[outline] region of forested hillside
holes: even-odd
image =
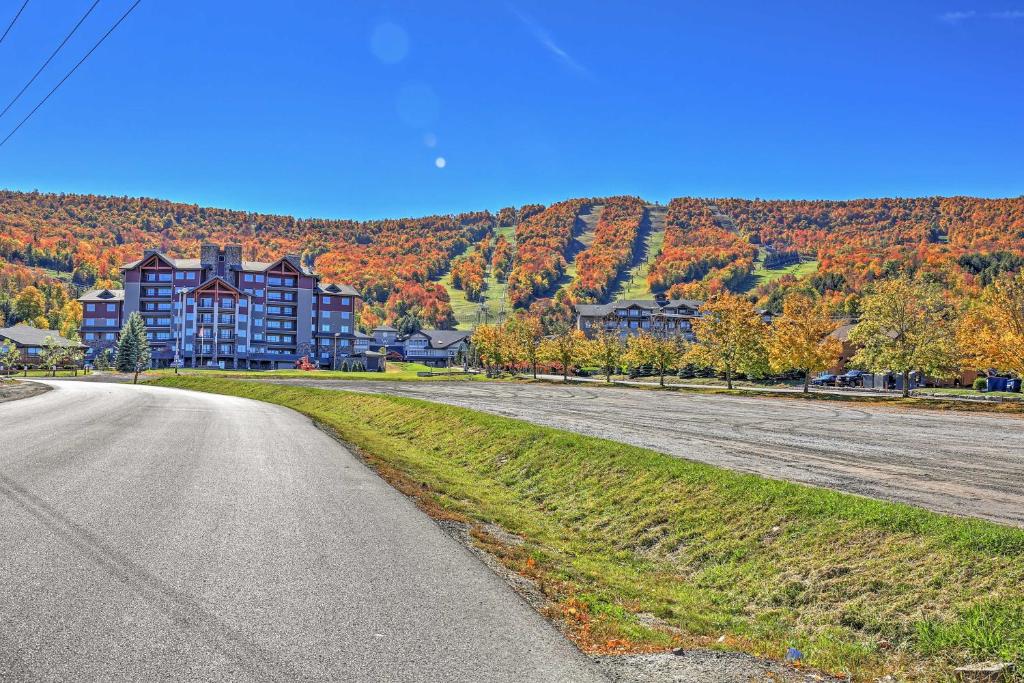
[[[764,307],[777,308],[784,293],[793,287],[814,290],[827,299],[837,315],[856,315],[860,293],[874,281],[904,274],[922,274],[953,292],[970,293],[1003,273],[1018,270],[1024,261],[1024,199],[930,198],[809,201],[679,198],[668,204],[663,238],[649,255],[643,248],[643,231],[654,206],[637,197],[576,198],[546,206],[535,204],[451,215],[369,221],[306,219],[203,207],[154,199],[0,191],[0,322],[32,321],[64,326],[74,313],[66,304],[85,288],[118,285],[118,265],[137,258],[144,248],[157,248],[175,256],[196,256],[200,242],[241,243],[247,259],[268,260],[285,253],[297,253],[328,280],[352,284],[366,296],[364,326],[410,318],[430,327],[455,325],[451,294],[458,293],[461,323],[470,324],[476,306],[485,305],[488,315],[525,308],[549,320],[568,319],[573,303],[613,299],[623,277],[643,271],[647,280],[630,285],[631,296],[661,292],[700,299],[725,289],[745,293]],[[18,306],[18,296],[29,287],[34,290]]]

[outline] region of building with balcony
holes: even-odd
[[[699,308],[704,303],[698,300],[671,299],[661,295],[652,300],[622,300],[606,304],[576,304],[576,325],[589,339],[603,331],[614,332],[624,337],[645,332],[657,335],[680,336],[689,341],[693,341],[692,322],[700,316]]]
[[[416,362],[433,367],[448,367],[458,364],[468,353],[469,340],[472,333],[467,331],[426,329],[422,329],[405,337],[403,341],[404,347],[404,360],[412,362]]]
[[[269,369],[292,367],[303,356],[323,366],[355,354],[356,321],[363,300],[352,286],[323,283],[296,255],[286,255],[272,262],[243,261],[241,246],[202,244],[199,259],[177,259],[153,250],[145,251],[141,259],[121,266],[124,290],[94,290],[80,297],[83,308],[82,341],[90,348],[89,357],[116,343],[117,334],[129,314],[137,311],[143,316],[155,367],[168,367],[176,362],[185,367],[207,367]]]

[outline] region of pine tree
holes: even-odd
[[[137,383],[138,374],[150,364],[151,353],[146,334],[144,321],[138,312],[133,312],[129,316],[120,334],[115,360],[115,367],[119,372],[133,373],[133,383]]]

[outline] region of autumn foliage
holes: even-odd
[[[604,207],[595,228],[593,241],[588,248],[576,256],[576,275],[569,287],[569,294],[574,302],[588,302],[603,301],[610,293],[610,289],[623,269],[631,263],[645,210],[645,202],[637,197],[612,197],[604,201]]]
[[[567,263],[566,254],[577,233],[577,217],[581,210],[590,204],[590,199],[575,199],[557,203],[519,223],[516,228],[517,250],[509,276],[507,294],[511,305],[519,307],[525,306],[535,297],[549,292],[564,272]]]

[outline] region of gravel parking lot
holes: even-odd
[[[920,506],[940,512],[978,517],[1024,527],[1024,419],[1014,416],[904,409],[851,403],[651,391],[573,385],[464,382],[382,382],[351,380],[274,380],[316,387],[398,395],[462,406],[640,446],[736,470]]]

